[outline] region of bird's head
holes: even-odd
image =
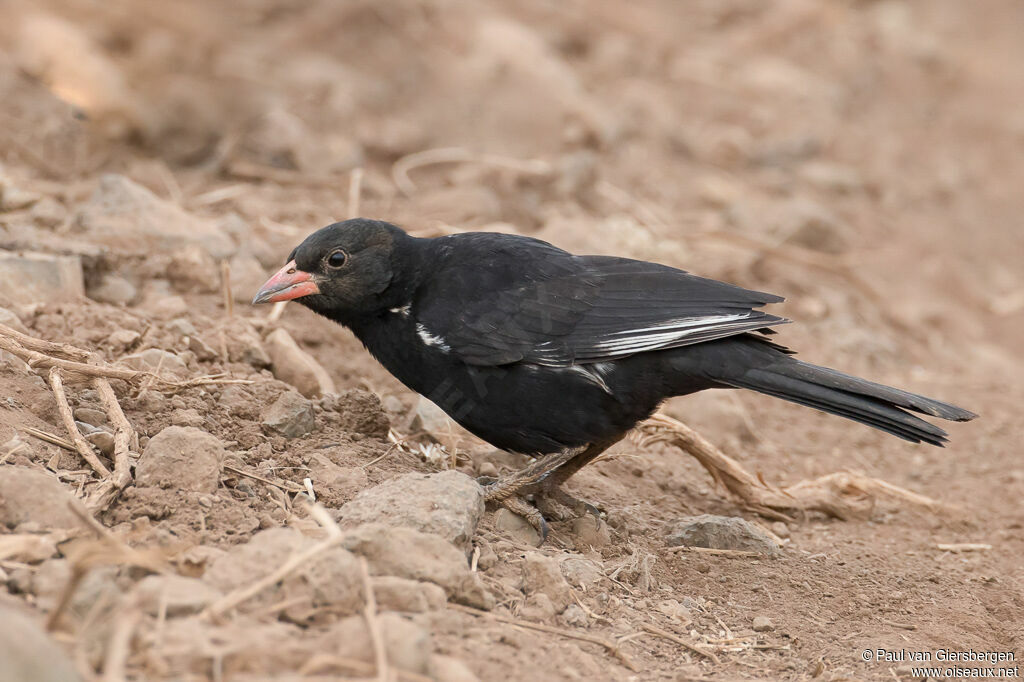
[[[253,299],[253,304],[295,300],[317,312],[335,318],[367,314],[388,306],[398,293],[393,286],[397,262],[411,238],[400,229],[386,222],[364,219],[352,219],[325,227],[310,235],[289,255],[287,263],[262,286]]]

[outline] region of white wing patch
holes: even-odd
[[[451,351],[451,348],[442,337],[430,333],[422,323],[416,323],[417,336],[427,345],[440,348],[443,351],[447,352]]]

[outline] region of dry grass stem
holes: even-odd
[[[365,604],[363,613],[373,646],[377,677],[379,682],[388,682],[390,676],[386,650],[383,639],[383,635],[379,619],[377,617],[377,606],[373,588],[369,575],[368,565],[365,557],[360,556],[359,560],[361,577],[365,593]]]
[[[60,415],[71,440],[80,456],[103,478],[107,478],[112,474],[98,458],[91,445],[86,441],[79,431],[74,419],[73,414],[65,393],[60,369],[56,367],[51,367],[48,377],[50,386],[55,398]]]
[[[449,603],[446,608],[460,611],[478,617],[486,618],[524,628],[556,635],[600,645],[619,660],[624,666],[635,672],[641,670],[615,643],[600,637],[583,633],[579,633],[559,628],[503,616],[462,605]]]
[[[954,543],[950,544],[940,543],[936,545],[937,549],[954,553],[975,552],[987,551],[992,549],[992,545],[979,543]]]
[[[770,485],[762,477],[752,474],[688,426],[663,414],[657,414],[638,426],[636,438],[643,444],[662,442],[676,446],[696,458],[718,484],[752,510],[770,518],[778,518],[779,512],[816,511],[845,520],[853,518],[867,518],[873,510],[878,496],[889,496],[935,513],[943,507],[937,501],[883,481],[854,472],[838,472],[783,488]]]
[[[364,176],[364,170],[361,166],[351,171],[348,192],[348,219],[358,218],[360,214],[360,207],[362,184]]]
[[[490,154],[477,154],[463,148],[451,147],[431,149],[412,153],[397,160],[392,167],[392,180],[402,193],[410,197],[416,190],[416,186],[409,177],[409,171],[434,164],[468,162],[476,163],[510,169],[526,175],[549,175],[552,171],[551,164],[541,160],[525,160]]]
[[[22,430],[28,435],[60,447],[72,452],[77,452],[75,445],[70,441],[54,434],[31,427],[23,427]]]
[[[720,659],[712,652],[701,649],[678,636],[668,631],[649,623],[642,623],[641,627],[646,631],[676,643],[693,653],[697,654],[710,660],[717,665],[721,664]]]
[[[227,318],[232,318],[234,315],[234,301],[231,283],[231,269],[229,261],[225,259],[220,264],[222,299]]]
[[[295,494],[304,492],[304,489],[297,486],[290,486],[280,483],[275,482],[266,478],[245,471],[231,465],[224,464],[223,468],[237,475],[252,479],[277,488],[287,492]]]

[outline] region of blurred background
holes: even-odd
[[[326,451],[351,479],[329,470],[316,492],[340,504],[371,483],[430,466],[395,455],[365,473],[387,442],[363,436],[329,395],[316,405],[331,427],[299,440],[266,435],[258,410],[286,389],[279,362],[268,357],[270,331],[283,329],[324,367],[306,395],[368,387],[381,398],[363,401],[398,433],[424,432],[424,404],[373,363],[348,333],[294,305],[279,320],[247,306],[255,290],[309,232],[354,214],[390,220],[421,236],[489,229],[537,236],[570,250],[648,259],[787,297],[779,312],[797,321],[775,337],[805,359],[963,405],[983,418],[953,427],[948,450],[916,448],[848,422],[759,396],[694,396],[665,406],[760,474],[780,485],[852,467],[962,507],[951,522],[888,508],[869,523],[791,524],[794,544],[786,566],[729,563],[740,579],[664,552],[651,564],[665,594],[702,596],[689,613],[708,636],[750,623],[749,603],[773,615],[785,653],[750,651],[727,671],[747,676],[751,659],[769,679],[802,679],[823,662],[867,680],[851,646],[877,647],[882,629],[900,647],[911,629],[921,647],[1021,643],[1022,437],[1024,297],[1024,5],[1018,0],[523,0],[516,2],[437,0],[174,0],[0,0],[0,306],[0,323],[19,318],[33,335],[101,350],[110,362],[142,349],[175,348],[182,373],[228,373],[257,383],[224,395],[150,396],[125,407],[144,438],[171,424],[197,424],[227,441],[264,474],[302,479]],[[589,467],[573,481],[619,514],[603,559],[626,562],[663,552],[660,524],[687,512],[740,513],[687,457],[625,445],[626,456]],[[545,636],[475,629],[439,618],[429,626],[440,648],[465,658],[484,679],[507,676],[520,647],[601,680],[607,661]],[[3,441],[32,419],[58,425],[49,393],[13,370],[2,376],[27,407],[0,411]],[[220,496],[246,511],[208,521],[225,547],[285,518],[256,518],[261,500],[240,494]],[[590,601],[622,635],[650,617],[649,603],[625,586],[608,602]],[[138,543],[211,537],[177,499]],[[521,597],[517,562],[520,547],[499,546],[497,593]],[[994,553],[935,558],[934,544],[953,540],[993,544]],[[115,507],[110,524],[158,514],[142,500]],[[32,442],[23,466],[59,461],[57,449]],[[684,651],[644,658],[672,680]],[[220,275],[228,272],[235,317],[222,297]],[[480,473],[480,459],[458,460],[466,473]],[[479,454],[488,448],[466,438],[457,444]],[[829,555],[827,572],[811,560]],[[657,650],[647,639],[633,650]]]
[[[253,282],[309,231],[347,215],[349,172],[364,167],[361,212],[426,234],[465,229],[516,230],[574,249],[650,258],[787,295],[789,312],[839,353],[846,345],[868,358],[899,354],[908,335],[934,352],[980,352],[978,361],[1015,368],[1024,307],[1022,203],[1024,8],[1014,2],[786,0],[774,3],[742,0],[615,2],[287,1],[145,3],[125,0],[6,0],[0,7],[0,145],[6,196],[0,236],[11,245],[104,241],[78,212],[105,173],[118,173],[194,215],[209,219],[234,241],[222,249]],[[46,198],[32,210],[17,206],[35,197]],[[158,246],[135,238],[133,249]]]

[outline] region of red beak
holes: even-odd
[[[312,274],[298,269],[294,260],[287,264],[271,277],[257,292],[252,302],[253,304],[270,303],[291,300],[305,296],[320,293],[319,287],[312,279]]]

